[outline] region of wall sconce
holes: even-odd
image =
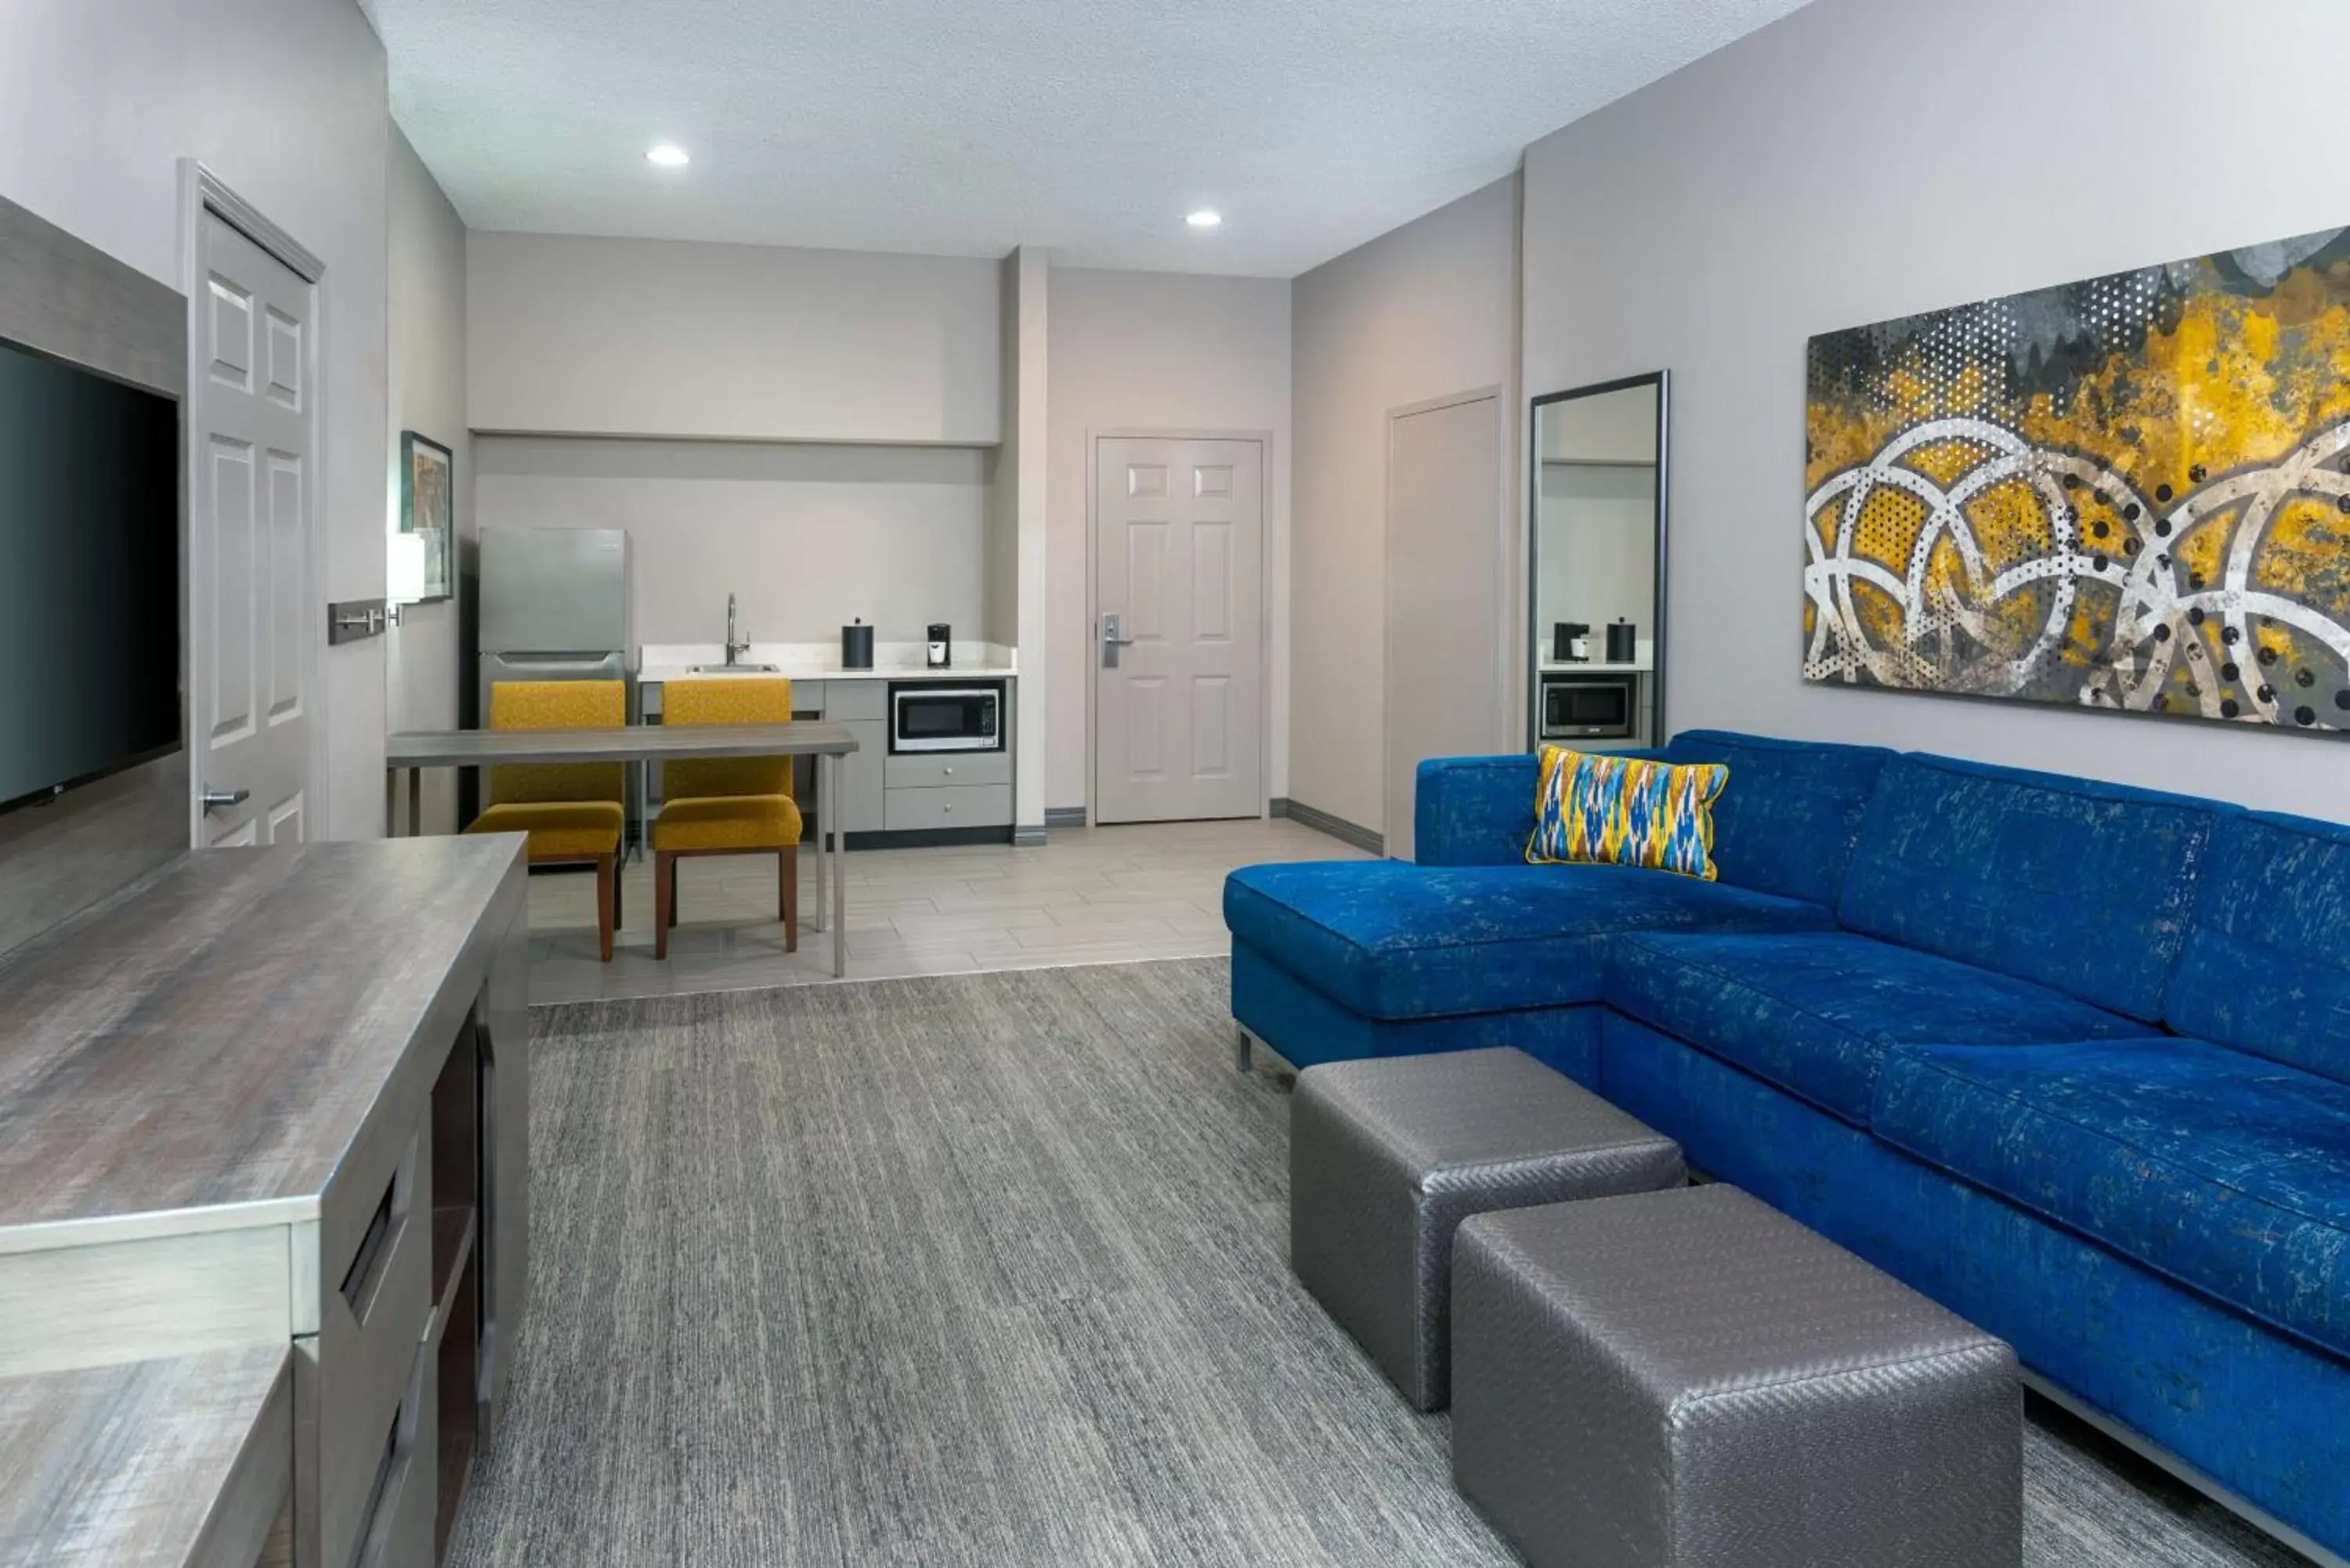
[[[390,605],[390,618],[394,624],[400,624],[404,607],[426,598],[427,541],[421,534],[408,533],[388,535],[387,598]]]

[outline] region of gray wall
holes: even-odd
[[[1395,408],[1492,385],[1504,388],[1504,409],[1516,409],[1518,178],[1512,175],[1297,277],[1293,293],[1294,454],[1289,592],[1290,748],[1288,795],[1374,831],[1385,821],[1384,734],[1386,451],[1388,414]],[[1523,559],[1516,495],[1505,491],[1503,516],[1463,524],[1503,529],[1505,558]],[[1515,628],[1494,628],[1513,651],[1523,641]],[[1503,710],[1515,711],[1516,693],[1503,693]]]
[[[465,404],[465,229],[453,207],[397,128],[391,133],[389,199],[387,528],[396,528],[400,491],[400,435],[410,429],[451,449],[454,455],[454,513],[460,541],[473,537],[474,468]],[[459,721],[459,603],[454,599],[407,607],[401,623],[387,634],[387,722],[391,731],[455,728]],[[423,817],[427,831],[455,831],[455,776],[450,770],[431,770],[423,775]]]
[[[321,0],[207,0],[200,5],[126,0],[7,0],[0,8],[0,192],[153,278],[181,287],[178,159],[195,156],[325,262],[324,542],[328,591],[335,599],[380,595],[384,581],[386,182],[389,130],[383,50],[356,5]],[[383,642],[375,639],[321,650],[328,711],[324,831],[337,837],[380,832],[385,690]]]
[[[1013,627],[988,624],[985,586],[997,457],[990,449],[485,436],[475,439],[476,515],[484,525],[625,527],[633,539],[636,637],[640,643],[722,642],[726,593],[736,594],[743,635],[759,642],[836,640],[841,625],[861,615],[884,640],[919,640],[928,621],[950,622],[959,640],[1012,640]]]
[[[998,263],[985,260],[684,243],[479,233],[469,245],[469,404],[473,428],[486,431],[858,441],[993,443],[1003,438],[1003,329]]]
[[[1669,723],[1887,743],[2205,794],[2337,819],[2350,814],[2350,752],[2326,739],[2054,709],[1804,686],[1799,680],[1805,343],[1815,333],[2345,223],[2339,63],[2350,51],[2350,10],[2336,0],[1817,0],[1814,5],[1534,145],[1525,161],[1524,372],[1529,389],[1572,386],[1664,368],[1672,371]]]
[[[1290,285],[1283,280],[1056,268],[1049,273],[1048,634],[1042,658],[1050,676],[1047,805],[1087,806],[1092,742],[1089,501],[1087,451],[1089,433],[1118,429],[1269,431],[1266,604],[1284,604],[1288,535],[1291,389]],[[1273,739],[1266,762],[1266,787],[1273,796],[1287,794],[1286,618],[1274,611],[1264,687]]]

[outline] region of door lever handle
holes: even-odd
[[[230,807],[244,803],[251,796],[248,789],[237,789],[227,791],[218,791],[207,789],[202,795],[203,808],[207,811]]]

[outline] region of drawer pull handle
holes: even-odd
[[[398,1220],[395,1202],[399,1183],[397,1174],[388,1185],[362,1236],[359,1247],[340,1285],[340,1293],[352,1313],[364,1324],[375,1291],[392,1251]]]

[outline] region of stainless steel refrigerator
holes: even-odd
[[[633,723],[639,715],[633,670],[630,539],[623,530],[488,526],[481,528],[478,547],[477,722],[487,727],[492,684],[503,680],[619,680],[628,683],[626,717]],[[631,828],[639,826],[644,786],[633,768],[628,780],[627,816]]]
[[[631,681],[630,713],[633,717],[630,540],[625,530],[484,526],[480,533],[479,711],[486,723],[491,685],[496,681],[597,679]]]

